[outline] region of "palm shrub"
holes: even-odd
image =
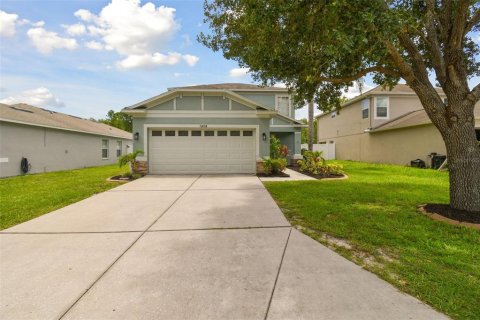
[[[131,177],[135,172],[136,166],[136,159],[138,155],[142,155],[145,153],[141,150],[138,149],[133,152],[122,156],[118,159],[118,160],[119,167],[122,167],[128,164],[129,164],[130,174]]]

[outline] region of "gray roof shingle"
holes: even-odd
[[[83,132],[93,134],[116,137],[126,139],[132,139],[132,134],[123,130],[101,123],[57,112],[31,106],[27,104],[18,104],[12,105],[0,104],[0,121],[13,122],[21,123],[45,127],[49,127],[59,129]]]

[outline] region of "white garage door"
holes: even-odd
[[[255,173],[255,132],[250,129],[233,129],[203,130],[181,129],[152,129],[149,133],[149,165],[150,173],[155,174],[214,173]]]

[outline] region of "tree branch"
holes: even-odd
[[[469,0],[462,0],[457,4],[456,9],[456,14],[454,18],[449,45],[452,50],[453,51],[461,49],[464,35],[465,35],[465,30],[470,2]]]
[[[397,72],[393,70],[380,66],[376,66],[372,67],[369,67],[362,70],[352,75],[344,77],[338,78],[333,78],[321,76],[318,76],[314,79],[320,82],[329,82],[333,84],[341,84],[351,82],[356,80],[368,74],[368,73],[377,72],[382,73],[396,77],[401,77],[401,75]]]
[[[466,100],[469,100],[475,103],[479,101],[480,99],[480,84],[477,84],[471,91],[468,95],[467,94]]]
[[[471,31],[474,26],[480,23],[480,9],[478,10],[476,10],[472,16],[472,17],[469,22],[468,20],[466,27],[465,28],[465,34]]]
[[[435,4],[434,0],[428,0],[427,3],[426,26],[427,34],[426,38],[426,42],[429,46],[431,51],[432,63],[436,73],[438,81],[443,85],[445,82],[447,77],[445,65],[445,62],[440,45],[438,40],[436,23],[436,21],[441,29],[441,26],[436,16],[435,11]],[[442,33],[442,31],[439,32]]]

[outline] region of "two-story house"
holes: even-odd
[[[333,112],[317,115],[318,127],[318,143],[335,143],[335,153],[337,159],[392,164],[409,165],[411,160],[422,159],[428,166],[431,162],[430,154],[434,153],[446,155],[446,149],[442,138],[437,128],[433,125],[425,112],[417,94],[406,85],[400,83],[391,90],[385,89],[379,86],[356,97],[344,103],[339,113]],[[477,104],[475,110],[476,124],[478,128],[476,137],[480,137],[480,104]],[[440,96],[445,98],[443,91],[438,89]]]
[[[287,89],[275,87],[263,87],[249,84],[225,83],[171,88],[164,93],[123,109],[125,113],[130,114],[133,118],[134,149],[144,150],[144,155],[138,158],[140,172],[153,174],[240,173],[254,173],[263,170],[262,159],[269,156],[270,135],[274,133],[289,150],[289,161],[301,158],[301,129],[304,125],[295,120],[295,111]]]

